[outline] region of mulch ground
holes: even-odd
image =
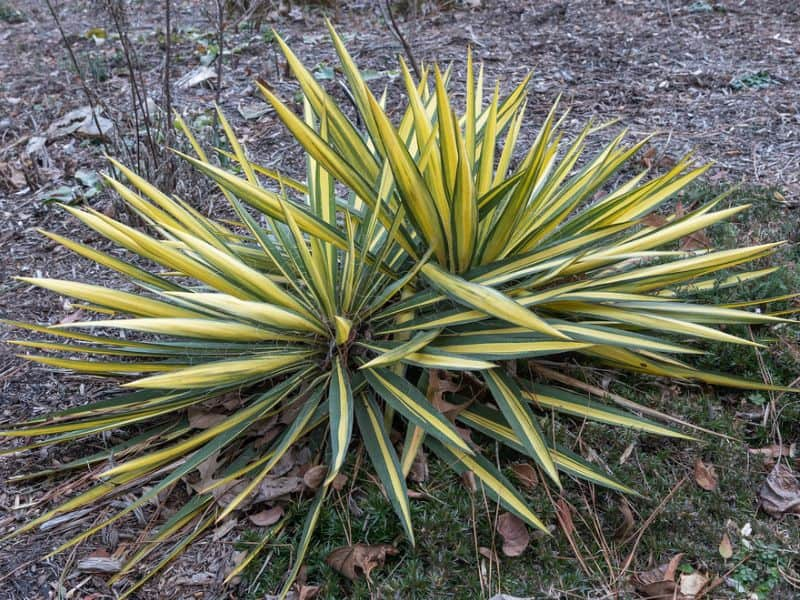
[[[591,118],[600,123],[616,118],[620,123],[597,136],[598,143],[611,140],[613,132],[628,127],[632,140],[657,130],[643,161],[663,168],[692,148],[701,161],[715,161],[711,181],[772,186],[786,202],[800,204],[800,4],[783,0],[704,2],[669,0],[588,0],[558,3],[484,0],[440,8],[424,1],[419,12],[397,17],[417,61],[454,63],[454,87],[463,76],[465,47],[472,46],[475,57],[485,63],[488,83],[498,79],[505,91],[533,70],[524,137],[530,138],[557,96],[570,112],[564,127],[573,134]],[[97,242],[47,199],[87,193],[75,172],[102,168],[102,145],[73,135],[47,137],[51,123],[88,103],[45,3],[35,0],[0,1],[0,6],[19,9],[22,17],[0,25],[0,316],[44,324],[57,322],[75,311],[68,302],[13,280],[13,275],[61,277],[118,285],[113,276],[80,260],[36,233],[37,227],[75,236],[82,241]],[[220,104],[257,159],[269,166],[296,173],[302,159],[271,111],[254,117],[253,108],[261,106],[250,82],[260,77],[286,99],[296,91],[266,27],[274,25],[308,66],[314,67],[335,95],[347,102],[329,67],[337,63],[324,31],[323,9],[315,5],[287,13],[263,10],[261,32],[247,27],[227,31]],[[67,38],[120,137],[130,136],[130,81],[115,39],[99,45],[85,33],[92,28],[115,29],[96,1],[72,0],[55,3]],[[66,570],[77,559],[113,540],[99,540],[71,555],[39,560],[64,534],[56,532],[6,544],[0,550],[0,598],[41,598],[79,586],[79,594],[106,594],[102,578]],[[15,358],[16,347],[0,344],[0,425],[99,397],[109,388],[106,383],[49,372]],[[328,10],[359,66],[371,73],[375,88],[390,87],[390,106],[399,106],[396,56],[404,51],[373,2],[343,2],[338,11]],[[231,549],[229,544],[203,545],[173,566],[160,584],[153,584],[143,597],[212,597]],[[174,0],[173,76],[175,80],[197,68],[213,40],[214,18],[213,1]],[[156,104],[160,103],[163,56],[160,14],[134,1],[129,28],[146,86]],[[43,490],[4,483],[8,475],[67,456],[80,448],[0,458],[0,534],[22,517],[21,507],[40,496]],[[174,87],[174,106],[191,122],[200,122],[217,96],[213,78],[192,87]],[[177,190],[201,208],[209,208],[208,190],[185,171]],[[101,210],[114,210],[113,200],[102,190],[87,202]],[[126,540],[135,532],[133,519],[114,534]],[[192,581],[201,555],[204,575]],[[21,335],[2,329],[0,340]]]

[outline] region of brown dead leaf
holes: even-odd
[[[718,549],[720,556],[726,560],[730,559],[733,554],[733,550],[731,542],[729,537],[727,533],[724,533],[720,542]]]
[[[707,233],[703,230],[698,230],[682,238],[679,242],[679,248],[683,251],[689,251],[701,249],[707,249],[711,247],[711,241]]]
[[[79,310],[72,312],[61,319],[58,324],[60,325],[64,325],[76,322],[84,318],[85,314],[80,308]]]
[[[328,565],[351,580],[355,580],[362,575],[370,582],[370,574],[374,569],[383,566],[386,557],[398,554],[398,550],[390,544],[368,545],[359,543],[351,546],[347,546],[335,549],[325,560]]]
[[[302,477],[289,475],[284,477],[268,477],[260,484],[257,500],[268,502],[286,494],[296,493],[305,489],[305,483]]]
[[[420,447],[413,462],[408,476],[410,480],[419,483],[427,481],[429,477],[429,471],[426,453]]]
[[[692,574],[681,574],[679,585],[680,593],[690,598],[694,598],[705,587],[709,580],[709,579],[705,574],[695,571]]]
[[[563,498],[559,498],[556,502],[556,515],[559,523],[566,536],[568,537],[574,532],[574,524],[571,515],[571,511],[569,506]]]
[[[255,525],[260,527],[264,527],[272,525],[280,520],[284,513],[284,509],[280,506],[274,506],[274,507],[261,511],[260,512],[249,516],[249,520]]]
[[[786,514],[800,514],[800,484],[793,470],[779,461],[767,477],[765,482],[758,491],[760,506],[769,514],[774,517],[780,517]]]
[[[474,473],[471,471],[466,471],[461,474],[461,479],[463,484],[466,489],[472,493],[477,492],[477,485]]]
[[[619,505],[620,511],[623,519],[615,532],[614,537],[617,540],[623,540],[627,538],[633,530],[635,526],[635,519],[629,502],[624,498],[620,498]]]
[[[717,488],[718,482],[718,477],[715,469],[713,465],[704,463],[701,459],[697,459],[694,468],[694,475],[696,483],[703,489],[709,491],[713,491]]]
[[[663,215],[656,213],[651,213],[642,219],[642,224],[652,227],[661,227],[667,223],[667,219]]]
[[[190,427],[197,429],[208,429],[217,425],[226,420],[227,416],[217,411],[211,411],[198,407],[193,407],[188,408],[188,419]]]
[[[482,546],[478,548],[479,554],[489,560],[490,562],[499,563],[499,559],[496,553],[492,549]]]
[[[672,559],[667,563],[662,564],[650,570],[635,574],[631,579],[642,584],[647,584],[664,581],[675,581],[675,574],[680,563],[683,557],[683,553],[679,553],[672,557]]]
[[[675,574],[684,554],[678,553],[669,562],[647,571],[635,574],[631,578],[631,582],[638,593],[649,600],[688,600],[686,596],[681,593],[678,585],[675,581]]]
[[[538,483],[538,478],[536,470],[530,463],[516,463],[511,465],[511,469],[514,473],[517,479],[526,487],[531,489],[535,488]]]
[[[308,469],[303,476],[303,481],[308,488],[315,491],[322,483],[324,481],[328,471],[327,465],[315,465]]]
[[[348,480],[347,476],[343,475],[344,474],[338,473],[331,483],[334,490],[339,491],[343,489],[346,484]]]
[[[213,541],[218,541],[228,534],[231,530],[235,528],[238,523],[237,519],[231,518],[223,522],[223,524],[218,527],[214,529],[212,537]]]
[[[641,165],[648,169],[652,168],[656,153],[656,148],[650,145],[640,158]]]
[[[635,589],[641,596],[647,600],[689,600],[686,596],[681,593],[679,589],[678,584],[673,581],[661,581],[648,584],[640,585],[634,585]]]
[[[518,517],[508,512],[504,512],[498,517],[496,529],[498,533],[503,538],[503,544],[502,548],[503,554],[509,557],[516,557],[521,555],[529,544],[530,536],[527,528],[522,520]]]
[[[445,372],[437,369],[433,369],[429,371],[429,380],[427,392],[427,398],[434,406],[450,420],[454,421],[458,414],[469,406],[472,402],[468,402],[459,405],[448,402],[443,398],[445,393],[454,392],[460,390],[460,385],[450,380],[447,376]]]
[[[310,600],[316,597],[319,593],[321,588],[319,586],[301,585],[298,593],[297,600]]]

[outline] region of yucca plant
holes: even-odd
[[[725,250],[676,250],[678,240],[743,211],[746,206],[718,209],[724,195],[686,214],[668,213],[664,204],[705,172],[687,157],[659,177],[624,172],[646,140],[625,148],[622,134],[588,160],[581,159],[591,124],[563,151],[555,105],[528,151],[517,158],[527,79],[502,100],[497,87],[485,103],[482,75],[467,58],[465,110],[457,112],[448,91],[449,74],[433,67],[417,82],[401,62],[408,104],[397,125],[366,85],[339,38],[330,30],[358,119],[348,116],[277,36],[304,97],[302,118],[262,85],[261,91],[305,152],[307,173],[304,183],[251,162],[222,114],[218,115],[231,149],[216,151],[227,170],[212,161],[180,118],[175,120],[195,151],[182,157],[217,184],[236,217],[213,221],[179,198],[169,197],[113,159],[117,177],[105,179],[146,226],[138,230],[90,208],[64,207],[81,222],[137,258],[126,260],[52,233],[44,234],[82,256],[120,273],[133,284],[129,292],[80,282],[38,278],[21,280],[79,300],[83,309],[106,317],[54,326],[8,323],[66,341],[15,341],[25,348],[86,356],[23,355],[29,360],[73,372],[128,379],[122,386],[131,391],[24,423],[2,432],[5,437],[36,438],[15,452],[88,438],[111,430],[131,430],[131,438],[102,451],[25,477],[80,471],[83,491],[21,526],[13,535],[29,532],[57,516],[91,506],[109,506],[121,491],[137,497],[53,551],[67,550],[165,493],[200,469],[204,474],[201,487],[145,540],[112,581],[121,580],[156,549],[161,559],[126,595],[180,553],[194,538],[248,504],[288,450],[308,444],[326,458],[327,474],[309,508],[284,595],[296,577],[330,487],[356,445],[362,444],[411,545],[415,542],[405,478],[423,444],[458,472],[471,471],[489,496],[533,527],[546,528],[509,481],[455,425],[454,421],[531,458],[556,487],[565,474],[622,492],[631,491],[545,434],[542,420],[575,417],[685,439],[688,434],[568,388],[565,377],[547,383],[541,361],[593,361],[625,371],[752,389],[784,389],[696,369],[683,359],[704,352],[698,342],[756,343],[720,330],[723,325],[779,323],[782,319],[745,309],[692,302],[692,294],[761,277],[773,270],[727,271],[773,253],[778,243]],[[198,426],[184,415],[200,405],[219,414],[212,425]],[[229,576],[237,575],[285,526],[281,520]],[[278,437],[262,447],[264,424],[284,423]],[[432,400],[446,388],[452,409],[446,417]],[[664,218],[646,218],[659,208]]]

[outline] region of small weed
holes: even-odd
[[[0,0],[0,22],[11,24],[18,24],[26,21],[27,19],[23,12],[4,0]]]
[[[735,91],[740,91],[746,89],[756,90],[765,88],[778,83],[767,71],[759,71],[757,72],[742,75],[731,80],[730,87]]]

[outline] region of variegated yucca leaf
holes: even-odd
[[[750,310],[749,298],[732,306],[709,306],[696,298],[704,291],[766,276],[771,269],[743,270],[739,266],[772,255],[778,244],[729,249],[680,250],[677,241],[733,216],[746,207],[722,207],[723,195],[687,213],[670,211],[668,201],[707,170],[686,157],[664,174],[627,174],[646,139],[628,147],[622,133],[586,158],[587,139],[605,128],[589,125],[566,147],[560,131],[564,116],[554,104],[528,147],[522,148],[527,79],[502,98],[498,87],[484,97],[483,71],[466,58],[465,107],[452,100],[453,69],[428,68],[419,82],[400,64],[407,105],[399,115],[369,89],[333,28],[331,34],[357,115],[339,104],[277,36],[302,93],[302,115],[265,86],[258,87],[306,154],[306,177],[302,181],[251,161],[221,111],[218,117],[228,148],[210,156],[179,116],[175,119],[194,155],[180,155],[217,186],[236,218],[219,220],[162,191],[114,160],[107,182],[144,226],[135,228],[88,207],[65,207],[78,221],[127,253],[112,255],[54,233],[43,233],[80,256],[115,271],[129,283],[119,288],[47,278],[20,278],[24,282],[71,298],[98,319],[47,326],[8,321],[8,325],[61,339],[18,339],[24,358],[49,367],[123,379],[121,394],[7,427],[0,436],[26,438],[26,446],[9,446],[3,453],[24,451],[122,429],[131,432],[126,441],[18,479],[77,473],[77,494],[24,524],[13,535],[29,532],[60,515],[92,506],[105,508],[96,523],[56,549],[67,549],[173,489],[180,480],[191,481],[194,496],[132,549],[115,581],[133,574],[147,557],[160,557],[143,578],[149,578],[216,522],[246,508],[293,446],[310,445],[329,469],[311,504],[282,594],[289,591],[336,478],[346,470],[355,444],[361,444],[410,544],[415,540],[406,476],[423,445],[459,472],[471,471],[488,495],[532,526],[546,529],[525,498],[487,457],[486,442],[496,442],[531,459],[557,487],[571,476],[624,493],[634,492],[563,446],[552,419],[587,420],[675,438],[691,436],[558,383],[529,379],[528,361],[597,362],[621,370],[742,388],[787,389],[693,368],[691,361],[710,342],[759,345],[729,327],[744,324],[769,326],[786,320]],[[285,519],[270,528],[229,579],[239,572],[288,527]],[[200,425],[186,414],[200,409],[216,413],[212,424]],[[438,401],[444,395],[460,409],[445,416]],[[468,442],[451,419],[483,436]],[[264,430],[279,430],[264,444]],[[114,500],[127,493],[124,508]],[[659,209],[662,220],[646,218]]]

